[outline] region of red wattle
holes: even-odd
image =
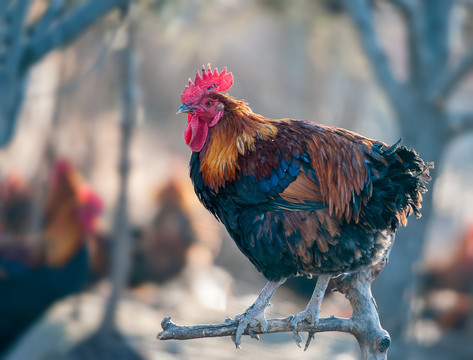
[[[187,145],[189,145],[190,142],[192,137],[192,133],[191,129],[190,124],[191,121],[193,116],[192,114],[188,114],[188,122],[184,131],[184,138]]]
[[[191,149],[192,151],[196,152],[200,152],[205,144],[207,138],[208,132],[208,126],[206,122],[201,120],[195,115],[188,117],[188,123],[186,127],[184,132],[184,136],[186,143]]]

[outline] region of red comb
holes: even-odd
[[[225,67],[221,73],[218,73],[218,69],[216,67],[213,72],[210,65],[208,63],[207,68],[203,65],[202,70],[202,75],[201,77],[198,71],[193,84],[190,78],[189,82],[181,96],[181,100],[183,104],[190,104],[199,98],[204,92],[208,93],[213,92],[220,92],[228,90],[233,84],[233,77],[232,73],[227,73],[227,68]]]

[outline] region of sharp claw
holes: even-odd
[[[236,349],[240,350],[241,348],[241,339],[237,339],[237,337],[234,333],[232,336],[231,334],[231,338],[234,343],[236,347]]]
[[[240,349],[241,347],[241,338],[248,324],[248,322],[243,319],[240,321],[235,334],[235,339],[234,341],[237,348]]]
[[[311,342],[315,337],[315,333],[313,332],[309,332],[308,335],[304,349],[305,352],[308,348]]]
[[[301,347],[301,343],[303,339],[302,338],[298,331],[294,332],[293,333],[293,337],[296,344],[300,349]]]
[[[291,319],[291,326],[293,333],[294,341],[296,342],[297,346],[301,348],[302,337],[297,330],[297,328],[300,322],[305,320],[311,323],[316,328],[319,317],[312,313],[306,310],[297,314]],[[314,337],[314,333],[309,331],[309,335],[304,348],[304,352],[309,346],[311,341]]]
[[[256,334],[254,329],[259,327],[261,332],[265,332],[270,328],[264,316],[264,312],[262,313],[254,312],[249,309],[244,313],[236,316],[235,320],[239,321],[237,329],[233,337],[232,338],[237,348],[240,348],[242,335],[248,327],[248,333],[251,337],[255,339],[260,340],[259,334]]]

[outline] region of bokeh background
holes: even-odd
[[[51,171],[58,159],[68,159],[103,201],[104,209],[93,232],[82,240],[92,257],[88,276],[81,290],[56,301],[2,353],[6,359],[138,359],[290,359],[360,359],[356,339],[342,333],[320,333],[306,353],[296,348],[291,334],[265,335],[260,342],[245,337],[242,350],[237,351],[229,338],[163,342],[156,340],[162,318],[169,315],[177,324],[219,323],[244,311],[254,300],[266,281],[234,245],[222,226],[197,202],[188,175],[187,164],[190,153],[182,137],[187,117],[175,114],[186,81],[205,63],[232,71],[236,82],[229,93],[248,102],[254,111],[273,118],[290,117],[343,127],[391,144],[402,138],[404,144],[415,147],[426,161],[436,162],[420,221],[410,217],[408,228],[400,230],[387,267],[372,286],[383,326],[394,340],[388,354],[391,359],[473,359],[473,131],[473,76],[473,0],[312,1],[254,0],[180,0],[102,1],[100,6],[91,1],[6,0],[0,6],[0,98],[1,124],[0,175],[4,193],[0,207],[0,258],[12,243],[7,221],[12,221],[6,199],[18,183],[28,200],[15,216],[23,220],[19,234],[39,234],[27,246],[41,248],[45,227],[30,219],[40,214],[47,197]],[[302,310],[312,291],[314,280],[295,279],[276,292],[266,317],[284,317]],[[323,301],[322,315],[350,316],[351,310],[343,296],[334,292]],[[0,280],[21,288],[7,272]]]

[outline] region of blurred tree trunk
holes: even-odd
[[[123,93],[121,131],[121,137],[118,168],[119,182],[119,189],[114,220],[111,262],[111,267],[109,276],[111,284],[111,293],[105,306],[104,314],[98,330],[87,339],[74,348],[69,355],[74,359],[81,359],[96,358],[138,360],[142,358],[133,348],[128,345],[117,325],[117,313],[119,302],[128,279],[131,260],[130,256],[131,242],[131,231],[128,212],[128,195],[130,167],[130,151],[133,132],[137,119],[139,99],[138,76],[138,68],[136,54],[136,29],[137,23],[135,6],[130,5],[130,9],[126,9],[126,42],[122,51],[123,59],[122,75]]]
[[[446,100],[473,67],[473,49],[469,50],[456,66],[450,66],[449,19],[456,0],[393,0],[389,1],[401,15],[405,29],[408,54],[408,76],[404,82],[394,76],[382,46],[379,42],[373,16],[374,5],[370,0],[345,0],[346,8],[358,32],[363,49],[372,67],[374,75],[387,98],[399,123],[404,143],[415,148],[424,160],[435,163],[437,169],[447,144],[457,133],[473,127],[473,114],[453,114],[445,107]],[[411,302],[416,294],[416,275],[415,266],[421,255],[424,245],[427,226],[432,213],[432,189],[438,173],[431,170],[432,180],[423,203],[423,217],[420,221],[410,220],[408,227],[399,231],[390,259],[391,264],[374,285],[374,293],[380,308],[380,317],[383,325],[393,337],[393,349],[400,349],[408,326]],[[405,358],[404,354],[394,352],[393,356]]]
[[[7,145],[13,137],[18,117],[24,97],[29,69],[51,51],[66,45],[72,41],[91,25],[114,9],[124,7],[130,0],[84,0],[71,9],[64,0],[50,0],[44,10],[37,14],[34,7],[37,3],[27,0],[0,0],[0,144],[0,148]],[[31,22],[30,18],[35,18]]]
[[[135,52],[136,24],[136,20],[131,11],[128,16],[127,33],[127,43],[123,51],[123,101],[121,131],[121,142],[118,172],[120,181],[119,192],[114,222],[114,235],[111,270],[110,275],[112,286],[112,292],[106,307],[105,312],[99,332],[109,335],[118,332],[116,326],[116,317],[117,305],[127,281],[130,265],[131,232],[128,213],[128,191],[130,160],[130,148],[134,127],[136,122],[138,106],[138,88],[137,61]]]

